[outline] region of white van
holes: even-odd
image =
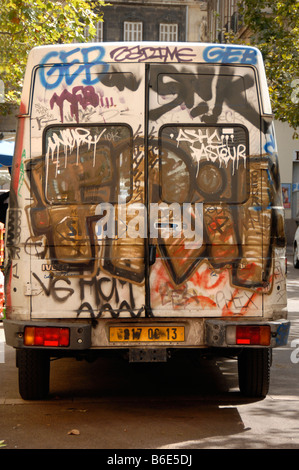
[[[13,166],[6,234],[6,319],[4,323],[7,343],[16,348],[20,395],[25,399],[42,399],[49,393],[49,362],[51,357],[73,356],[91,358],[111,350],[125,351],[130,361],[165,361],[182,350],[199,355],[208,351],[236,357],[238,361],[240,391],[249,396],[264,396],[268,393],[271,349],[287,343],[289,328],[286,304],[285,248],[284,220],[273,122],[262,57],[257,49],[244,46],[194,43],[135,43],[129,42],[55,45],[35,48],[30,52],[24,83]]]

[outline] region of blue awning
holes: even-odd
[[[12,160],[14,152],[15,143],[10,141],[1,140],[0,143],[0,165],[2,166],[11,167],[12,165]]]

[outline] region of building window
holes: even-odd
[[[124,41],[142,41],[142,29],[143,31],[142,25],[143,27],[142,22],[124,22]]]
[[[99,21],[96,26],[96,35],[92,38],[89,39],[89,27],[87,25],[84,29],[84,35],[87,40],[88,38],[90,43],[91,42],[102,42],[103,40],[103,22],[101,21]]]
[[[171,24],[161,23],[160,25],[160,29],[159,40],[162,41],[177,41],[178,39],[178,25],[176,24]]]

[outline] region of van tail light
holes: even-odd
[[[236,344],[241,345],[247,345],[245,344],[254,345],[262,345],[266,346],[270,345],[271,333],[269,326],[236,326]]]
[[[235,345],[251,345],[270,346],[271,340],[271,330],[269,325],[251,326],[246,325],[234,326],[236,325],[227,327],[227,332],[226,336],[228,344]]]
[[[24,338],[24,345],[29,346],[59,347],[65,347],[69,346],[70,340],[70,333],[69,328],[51,327],[39,327],[31,326],[29,327],[25,327]]]

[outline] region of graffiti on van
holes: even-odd
[[[195,61],[197,56],[193,48],[184,46],[144,46],[138,45],[130,46],[124,45],[111,50],[108,57],[104,46],[95,45],[88,47],[75,47],[70,50],[51,51],[46,54],[41,61],[39,70],[41,85],[48,89],[55,89],[65,81],[66,85],[71,85],[79,76],[83,85],[93,85],[101,81],[101,77],[99,71],[104,74],[108,73],[110,66],[109,61],[117,63],[128,61],[133,61],[138,63],[156,61],[163,63],[172,62],[189,63]],[[253,65],[257,63],[257,51],[253,48],[244,48],[236,46],[235,48],[227,47],[220,45],[212,45],[206,47],[203,51],[203,61],[209,63],[232,63],[251,64]]]
[[[246,146],[242,143],[238,143],[234,145],[234,141],[235,137],[234,132],[234,128],[223,128],[221,136],[216,130],[211,134],[198,128],[196,129],[184,129],[180,128],[179,134],[176,140],[179,146],[180,142],[187,142],[190,150],[191,157],[198,162],[205,160],[211,162],[219,161],[219,166],[227,167],[229,162],[233,161],[233,175],[239,166],[239,162],[243,160],[246,166]],[[230,141],[233,145],[230,147]]]
[[[40,64],[40,79],[43,86],[48,89],[56,89],[64,80],[67,85],[72,85],[78,76],[80,75],[83,85],[92,85],[97,83],[102,79],[98,74],[100,66],[101,73],[107,73],[109,69],[109,64],[105,59],[105,48],[99,45],[84,48],[76,47],[69,51],[50,51],[45,55]],[[193,52],[192,48],[184,47],[147,47],[135,46],[131,47],[123,46],[117,48],[110,52],[110,58],[117,62],[121,62],[129,60],[140,62],[151,60],[158,60],[164,62],[170,60],[174,60],[180,62],[190,62],[197,56]]]
[[[191,212],[197,203],[205,203],[202,214],[205,242],[196,247],[192,256],[187,257],[186,239],[181,239],[179,245],[177,235],[155,237],[174,284],[180,284],[186,280],[207,257],[214,268],[232,264],[233,285],[260,288],[268,286],[270,273],[269,256],[263,256],[271,248],[270,241],[277,223],[273,217],[271,209],[275,199],[275,176],[267,158],[263,158],[265,171],[260,171],[261,157],[258,162],[250,162],[245,153],[247,139],[246,130],[241,126],[229,127],[191,127],[172,126],[163,128],[161,154],[158,159],[155,150],[159,144],[153,141],[149,150],[151,167],[157,170],[157,177],[150,178],[150,193],[157,195],[154,203],[175,204],[188,204]],[[46,136],[47,142],[45,155],[46,169],[43,164],[44,158],[28,161],[27,171],[32,175],[32,186],[35,203],[30,208],[31,224],[34,236],[45,235],[52,259],[59,263],[68,262],[69,270],[83,268],[93,271],[99,267],[94,265],[98,257],[96,249],[105,250],[105,269],[113,273],[120,272],[123,279],[139,283],[144,281],[143,258],[144,244],[135,244],[137,237],[130,228],[138,225],[135,202],[144,199],[140,187],[144,171],[143,160],[131,159],[131,152],[143,143],[138,136],[134,141],[127,126],[95,126],[88,128],[65,128],[55,127],[48,129]],[[112,239],[121,237],[121,225],[125,228],[126,237],[134,241],[126,249],[135,251],[135,262],[117,266],[117,263],[123,263],[122,256],[116,257],[114,247],[119,242]],[[101,210],[101,204],[118,203],[118,212],[112,211],[116,218],[111,237],[99,237],[99,227],[104,228],[108,222]],[[253,262],[247,261],[246,250],[251,251],[253,241],[255,245],[255,257]],[[184,254],[179,267],[175,264],[178,249]],[[38,183],[46,173],[44,190]],[[264,243],[260,245],[259,236],[263,230]],[[251,237],[251,245],[239,241]],[[270,224],[265,224],[265,219],[274,219]],[[242,258],[242,263],[235,264],[234,260]],[[158,177],[158,165],[162,168]],[[125,210],[119,210],[124,202]],[[138,177],[132,179],[132,172]],[[86,213],[86,203],[90,206]]]
[[[92,85],[99,82],[100,78],[97,76],[92,75],[94,68],[101,66],[104,74],[108,71],[109,65],[103,60],[105,53],[105,48],[101,46],[92,46],[84,48],[76,47],[69,51],[49,51],[44,57],[41,62],[41,66],[39,70],[40,75],[40,79],[42,86],[48,89],[55,89],[65,80],[66,85],[72,85],[79,75],[80,76],[84,85]]]
[[[118,64],[106,63],[105,47],[101,45],[49,52],[43,59],[39,74],[41,87],[37,87],[31,122],[33,136],[40,151],[29,158],[29,152],[21,149],[24,159],[14,173],[15,205],[10,212],[7,231],[7,251],[12,260],[12,277],[17,279],[19,261],[23,252],[32,258],[32,278],[45,298],[65,305],[71,300],[77,316],[139,316],[144,314],[145,263],[149,263],[146,239],[156,250],[156,259],[151,259],[150,284],[153,306],[187,311],[193,306],[226,316],[258,314],[264,294],[274,294],[276,299],[285,294],[279,287],[284,275],[274,256],[276,249],[284,246],[283,216],[281,211],[280,188],[273,134],[266,121],[261,125],[265,135],[262,154],[260,144],[261,118],[253,90],[254,82],[251,73],[230,65],[221,76],[211,63],[232,60],[245,64],[254,63],[256,56],[250,49],[210,46],[203,52],[206,62],[204,72],[201,65],[164,64],[171,54],[173,61],[189,62],[193,60],[191,47],[164,48],[123,46],[111,50],[110,55]],[[141,75],[120,67],[133,57],[136,62],[158,58],[163,64],[162,72],[153,64],[150,86],[149,128],[146,136],[140,110],[144,105],[144,81]],[[30,229],[21,244],[21,220],[24,208]],[[150,205],[155,205],[162,211],[152,221]],[[22,197],[21,190],[30,185],[30,199]],[[192,230],[195,235],[200,232],[197,240],[191,238]]]
[[[213,45],[205,48],[203,52],[203,57],[206,62],[219,63],[219,62],[226,63],[231,63],[252,64],[257,64],[257,53],[255,49],[246,48],[238,47],[229,47]]]
[[[169,111],[188,108],[192,119],[199,118],[205,123],[219,122],[222,118],[223,110],[228,107],[231,122],[237,112],[253,125],[258,128],[260,122],[259,113],[246,97],[247,91],[252,85],[252,80],[249,76],[242,77],[230,75],[219,78],[213,69],[206,70],[206,74],[202,75],[199,67],[196,74],[183,69],[178,74],[175,66],[171,65],[164,69],[163,77],[157,77],[157,81],[153,79],[152,90],[164,99],[159,100],[160,106],[150,110],[149,116],[152,121],[156,121]],[[121,73],[115,65],[110,73],[99,73],[101,84],[96,90],[94,86],[76,86],[69,89],[63,89],[60,94],[54,91],[49,100],[50,110],[59,109],[60,122],[71,122],[75,120],[78,123],[84,121],[89,122],[92,115],[104,119],[103,111],[110,109],[115,111],[113,117],[128,112],[129,105],[124,106],[124,96],[121,101],[109,93],[109,89],[115,88],[126,95],[126,90],[134,92],[138,90],[141,83],[128,73]],[[265,121],[264,125],[266,130],[268,125]],[[40,119],[38,112],[36,119]]]
[[[71,93],[66,89],[58,96],[55,92],[50,101],[50,106],[52,110],[55,103],[59,107],[60,111],[61,122],[63,122],[64,117],[63,108],[65,101],[70,103],[70,108],[71,116],[76,118],[76,121],[79,122],[79,102],[84,111],[88,106],[97,107],[100,101],[98,94],[95,93],[94,87],[90,86],[82,87],[84,86],[78,86],[73,88]]]
[[[171,62],[179,62],[183,63],[195,61],[197,54],[191,46],[146,46],[136,45],[130,46],[126,45],[120,46],[110,51],[109,58],[106,55],[106,51],[104,46],[95,45],[87,47],[75,47],[70,50],[51,51],[46,54],[41,61],[42,66],[51,66],[46,72],[41,68],[40,72],[41,82],[44,87],[54,88],[61,84],[64,77],[67,85],[71,85],[78,75],[82,75],[83,84],[90,85],[97,82],[90,78],[95,66],[105,65],[105,73],[108,68],[109,61],[118,62],[128,61],[141,62],[145,62],[156,61],[164,63]],[[257,60],[257,53],[255,49],[235,46],[234,48],[221,45],[212,45],[204,48],[203,53],[203,61],[213,63],[229,63],[256,64]],[[52,75],[57,77],[51,82],[49,78]],[[71,73],[71,68],[76,65],[75,72]]]
[[[133,60],[139,62],[149,61],[153,60],[153,61],[157,60],[160,62],[165,63],[170,61],[185,62],[191,62],[196,56],[191,47],[180,47],[156,46],[158,47],[150,46],[143,46],[138,45],[134,46],[122,46],[112,50],[110,54],[110,58],[117,62],[122,62],[128,60]]]

